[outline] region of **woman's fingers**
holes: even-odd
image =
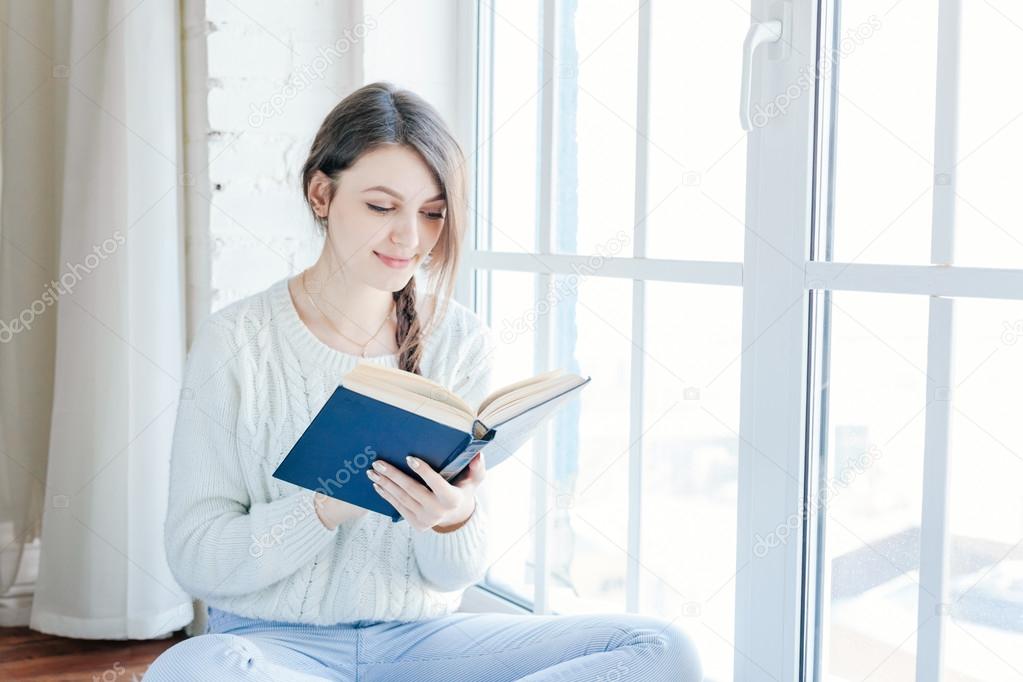
[[[417,499],[406,489],[395,481],[392,477],[395,471],[400,474],[394,467],[389,466],[383,473],[378,473],[372,470],[366,473],[374,483],[374,488],[381,488],[392,497],[400,502],[406,507],[412,510],[417,510],[422,507],[422,503]]]
[[[419,504],[427,503],[431,492],[421,484],[405,474],[396,467],[378,460],[373,463],[372,468],[367,470],[367,476],[375,482],[382,483],[387,480],[402,490]]]
[[[410,455],[407,460],[410,467],[422,479],[422,483],[390,464],[377,459],[366,475],[374,482],[374,489],[416,527],[423,524],[430,526],[459,512],[472,497],[474,489],[483,481],[486,471],[483,455],[481,451],[474,456],[457,482],[453,485],[446,480],[425,461]]]
[[[452,485],[437,472],[427,465],[424,461],[413,456],[407,457],[409,465],[423,480],[432,491],[439,496],[450,495],[450,490],[452,486],[463,488],[469,485],[478,485],[485,476],[485,467],[481,450],[473,458],[467,466],[467,471],[463,474],[458,476],[458,482]]]
[[[459,481],[456,485],[460,487],[465,487],[470,485],[477,486],[485,480],[486,472],[486,467],[483,452],[479,451],[468,466],[469,472],[463,479]]]
[[[416,528],[420,528],[416,513],[411,510],[397,498],[378,484],[373,484],[374,489],[379,495],[393,506],[403,518]]]
[[[429,488],[436,494],[448,494],[449,483],[437,472],[424,461],[411,455],[406,458],[409,465]]]

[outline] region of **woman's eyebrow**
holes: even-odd
[[[405,200],[404,196],[395,190],[386,186],[379,185],[367,188],[362,192],[380,191],[395,197],[401,201]],[[435,201],[446,198],[443,192],[442,192],[437,195],[427,200],[424,203]]]

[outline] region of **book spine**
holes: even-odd
[[[467,443],[463,446],[460,445],[451,458],[443,467],[439,472],[446,480],[450,480],[462,471],[476,454],[480,450],[492,441],[496,432],[492,429],[482,438],[471,438],[467,436]]]
[[[477,439],[470,442],[470,443],[463,452],[461,458],[467,460],[471,460],[477,452],[490,443],[490,440]]]

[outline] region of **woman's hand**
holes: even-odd
[[[423,481],[416,480],[395,467],[378,460],[373,463],[373,468],[366,473],[374,483],[374,489],[397,510],[412,527],[418,530],[432,529],[438,532],[450,532],[465,524],[475,511],[475,492],[485,477],[486,471],[481,451],[474,456],[456,484],[451,484],[421,459],[411,456],[407,458],[409,466]]]

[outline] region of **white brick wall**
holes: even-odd
[[[465,69],[458,69],[459,6],[455,0],[421,3],[414,0],[364,0],[347,2],[319,0],[207,0],[208,106],[208,143],[210,192],[209,243],[211,262],[211,310],[217,309],[313,262],[322,244],[303,201],[298,176],[313,137],[325,114],[342,98],[363,83],[386,79],[416,91],[437,106],[460,136],[465,134],[464,98],[470,89],[456,86]]]

